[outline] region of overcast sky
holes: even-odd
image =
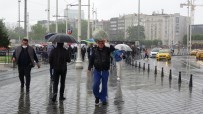
[[[97,9],[98,17],[99,20],[104,19],[102,20],[107,20],[111,18],[112,17],[118,17],[119,15],[137,13],[138,11],[138,0],[90,0],[91,2],[91,6],[94,2],[95,9]],[[161,13],[161,9],[164,9],[164,13],[172,14],[175,13],[179,13],[182,15],[187,16],[187,7],[180,8],[180,3],[185,3],[188,1],[186,0],[140,0],[141,2],[141,10],[140,8],[141,13],[146,14],[150,14],[154,11]],[[5,23],[17,23],[18,19],[18,0],[0,0],[0,18],[3,18]],[[37,20],[46,20],[47,18],[46,7],[47,9],[47,1],[49,0],[27,0],[28,2],[29,22],[32,23],[36,23]],[[203,24],[203,6],[197,6],[195,12],[195,16],[194,20],[195,24]],[[63,12],[66,6],[66,4],[77,4],[79,0],[58,0],[59,4],[59,15],[63,16]],[[51,20],[52,20],[56,19],[52,16],[55,15],[56,9],[56,0],[50,0],[51,2]],[[24,0],[21,0],[21,20],[23,20],[24,12]],[[85,11],[85,15],[87,19],[87,8],[88,7],[84,6],[81,8]],[[203,1],[201,0],[196,0],[196,4],[201,5],[203,5]],[[82,0],[82,4],[86,5],[88,0]],[[77,9],[76,5],[75,6],[70,8],[74,9]]]

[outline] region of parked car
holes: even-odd
[[[199,50],[200,49],[195,49],[191,51],[190,54],[192,56],[196,56],[196,54]]]
[[[156,58],[157,53],[158,53],[161,48],[153,48],[150,53],[149,57],[152,58]]]
[[[198,60],[203,59],[203,50],[199,50],[196,54],[196,59],[200,59]]]
[[[171,60],[171,53],[170,49],[162,49],[157,53],[156,57],[157,61],[162,60],[160,59]]]

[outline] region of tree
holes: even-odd
[[[140,40],[144,40],[145,39],[144,28],[143,26],[139,26],[139,39],[138,36],[138,26],[130,26],[132,27],[128,27],[127,32],[129,36],[127,39],[131,41]]]
[[[196,34],[192,35],[191,39],[192,41],[195,40],[201,40],[202,42],[203,38],[203,35],[201,34]],[[185,44],[186,46],[187,42],[187,35],[184,35],[183,40],[183,44]],[[189,39],[188,40],[189,42]]]
[[[88,38],[87,37],[87,24],[88,24],[86,20],[82,20],[81,23],[81,39],[83,40],[90,39]]]
[[[39,41],[43,40],[46,33],[46,27],[45,27],[40,24],[35,24],[35,25],[31,27],[30,38],[30,39],[35,40],[39,40]]]
[[[8,34],[7,30],[5,26],[5,25],[1,19],[0,21],[0,47],[3,47],[8,48],[8,46],[10,43],[10,41],[8,37],[9,37]]]

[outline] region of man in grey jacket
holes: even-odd
[[[13,54],[12,60],[14,63],[15,61],[18,66],[19,78],[21,83],[21,87],[23,90],[24,86],[24,82],[26,84],[26,92],[29,92],[30,88],[30,83],[31,77],[30,72],[31,74],[31,68],[35,66],[35,63],[37,63],[37,67],[40,68],[40,66],[38,62],[38,59],[34,50],[33,47],[29,46],[28,43],[28,39],[23,39],[21,43],[21,46],[18,46],[15,50]],[[25,75],[26,83],[24,81],[24,77]]]

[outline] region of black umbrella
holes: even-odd
[[[52,42],[63,43],[65,42],[70,43],[77,43],[77,42],[73,36],[66,34],[58,33],[56,34],[51,36],[48,40],[48,42]]]
[[[56,34],[57,33],[49,33],[45,35],[45,39],[47,40],[52,36]]]

